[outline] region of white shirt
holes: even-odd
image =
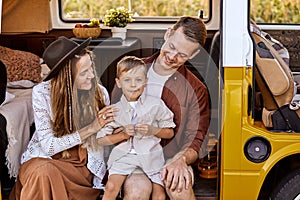
[[[161,98],[163,88],[165,83],[172,74],[171,75],[163,76],[160,75],[155,72],[153,68],[154,64],[154,61],[148,71],[147,76],[148,79],[147,84],[146,91],[147,89],[147,95],[148,95],[156,97]]]
[[[145,94],[145,91],[138,100],[136,106],[136,115],[137,124],[149,124],[149,125],[161,128],[173,128],[176,126],[173,120],[173,114],[164,103],[160,98],[153,97]],[[161,169],[164,163],[163,152],[160,142],[161,139],[153,135],[143,135],[137,132],[134,138],[134,147],[137,153],[137,157],[139,158],[140,162],[143,166],[143,171],[146,173],[153,173],[153,170]],[[115,104],[115,106],[119,111],[116,117],[115,116],[115,121],[105,125],[97,134],[97,139],[113,133],[114,128],[122,127],[132,123],[131,121],[134,114],[134,110],[130,104],[127,100],[123,94],[120,101]],[[114,147],[111,153],[107,164],[109,169],[113,162],[121,157],[126,155],[129,151],[131,145],[129,140],[121,143]]]

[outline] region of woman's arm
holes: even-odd
[[[104,146],[106,146],[119,143],[125,140],[129,139],[130,136],[127,134],[123,132],[118,133],[109,135],[107,135],[106,136],[96,139],[98,140],[98,144]]]
[[[135,134],[135,130],[133,125],[131,124],[122,127],[113,128],[113,126],[106,126],[99,131],[97,135],[98,144],[105,146],[119,143],[129,139],[129,138]]]
[[[105,125],[106,125],[114,121],[114,116],[116,111],[117,113],[117,110],[114,105],[108,105],[110,106],[106,106],[103,108],[98,112],[97,117],[93,122],[85,127],[84,127],[78,131],[78,132],[80,136],[81,140],[83,140],[96,133],[101,129],[105,127]]]

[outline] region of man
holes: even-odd
[[[167,161],[162,172],[162,179],[165,184],[166,191],[170,199],[195,199],[192,186],[193,182],[193,171],[190,165],[197,161],[201,146],[209,126],[210,117],[209,100],[208,90],[204,84],[185,67],[185,62],[193,58],[198,54],[206,39],[206,28],[201,19],[190,17],[181,17],[172,28],[168,29],[164,36],[165,41],[160,51],[152,56],[148,58],[143,59],[149,68],[148,73],[147,91],[148,95],[156,96],[160,97],[174,114],[174,120],[176,127],[174,130],[175,136],[171,139],[165,140],[164,138],[161,143],[164,147],[164,153]],[[128,176],[124,184],[124,199],[149,199],[152,190],[151,183],[145,174],[134,174]],[[119,100],[119,95],[115,89],[112,94],[112,102]]]

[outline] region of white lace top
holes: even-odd
[[[31,139],[28,145],[26,150],[23,154],[21,159],[21,163],[25,162],[32,158],[39,157],[47,158],[51,159],[51,156],[80,144],[82,143],[78,132],[68,135],[59,138],[54,136],[54,132],[52,130],[50,121],[53,119],[50,97],[50,81],[42,82],[34,87],[32,93],[32,104],[34,112],[34,115],[36,130]],[[94,180],[94,188],[103,188],[101,182],[104,175],[105,175],[106,169],[103,156],[103,147],[98,152],[93,152],[87,149],[88,153],[88,159],[87,168],[95,175]],[[108,93],[106,89],[102,86],[100,87],[105,95],[105,102],[107,105],[110,103]]]

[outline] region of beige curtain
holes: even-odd
[[[2,6],[2,33],[28,33],[37,32],[44,33],[49,31],[52,27],[50,12],[50,4],[49,0],[2,0],[3,5]]]

